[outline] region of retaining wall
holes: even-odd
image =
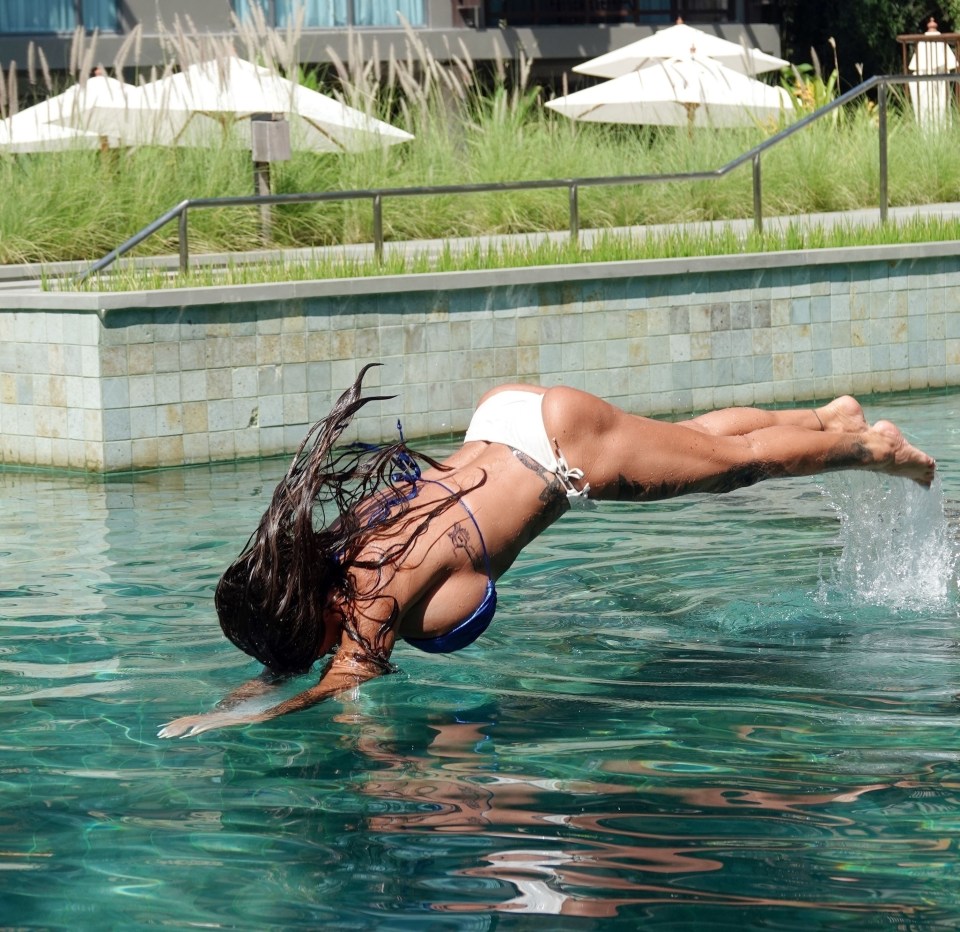
[[[479,395],[494,383],[517,380],[582,387],[637,413],[671,415],[735,404],[807,403],[847,392],[860,394],[960,385],[960,243],[603,264],[119,294],[5,293],[0,297],[0,454],[3,464],[52,466],[99,472],[218,461],[290,452],[366,362],[383,362],[366,383],[398,399],[369,406],[356,420],[354,436],[370,441],[394,438],[399,416],[408,439],[463,431]]]

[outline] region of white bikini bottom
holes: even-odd
[[[586,483],[578,490],[572,482],[584,479],[583,470],[569,466],[554,440],[552,444],[547,435],[542,416],[542,394],[524,390],[504,390],[492,395],[477,408],[466,432],[465,441],[483,441],[500,443],[524,453],[558,478],[565,489],[568,500],[586,499],[590,485]]]

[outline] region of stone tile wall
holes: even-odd
[[[408,439],[463,431],[478,397],[492,384],[514,380],[582,387],[639,413],[678,414],[733,404],[806,403],[844,392],[867,393],[960,385],[960,258],[901,249],[897,256],[873,250],[866,259],[826,262],[823,252],[795,268],[781,268],[765,256],[754,263],[712,260],[635,263],[363,281],[362,286],[331,282],[127,296],[35,295],[21,307],[0,311],[0,432],[3,463],[109,471],[257,457],[291,451],[366,362],[383,362],[366,384],[398,398],[369,406],[356,421],[354,437],[372,441],[395,438],[398,416]]]
[[[0,306],[0,462],[6,464],[41,465],[94,471],[103,469],[102,449],[104,438],[100,353],[101,325],[97,315],[59,310],[51,312],[28,310],[6,311]]]

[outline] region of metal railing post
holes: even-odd
[[[753,158],[752,170],[753,184],[753,205],[755,229],[758,234],[762,234],[763,230],[762,201],[761,170],[761,160],[760,153],[756,153]]]
[[[180,212],[178,219],[179,267],[181,273],[187,273],[189,269],[188,221],[187,217],[188,209],[185,205]]]
[[[569,186],[568,198],[569,202],[569,220],[571,241],[575,246],[579,241],[579,228],[578,185],[572,182]]]
[[[378,263],[383,261],[383,232],[382,209],[382,196],[379,192],[373,195],[373,220],[374,252],[375,258]]]
[[[881,82],[878,89],[879,146],[879,207],[881,223],[886,223],[888,212],[888,162],[887,139],[887,91],[886,82]]]

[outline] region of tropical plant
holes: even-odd
[[[832,37],[842,37],[845,61],[840,76],[843,90],[859,82],[863,76],[902,73],[901,49],[897,42],[897,35],[923,33],[931,16],[938,21],[941,33],[960,26],[960,0],[940,0],[932,3],[926,0],[780,0],[783,51],[788,59],[807,59],[811,49],[824,56]]]

